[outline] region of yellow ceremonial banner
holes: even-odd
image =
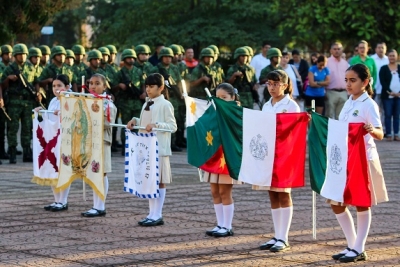
[[[83,96],[76,97],[74,96],[61,96],[61,156],[57,189],[61,190],[67,187],[76,179],[83,179],[104,201],[103,144],[104,115],[102,99],[87,98]]]

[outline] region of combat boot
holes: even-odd
[[[9,157],[8,153],[6,153],[4,146],[4,142],[0,142],[0,159],[9,159]]]
[[[17,163],[16,156],[16,152],[17,150],[15,146],[11,146],[13,147],[9,147],[9,163],[11,164],[15,164]]]
[[[30,147],[24,147],[23,150],[23,162],[33,162],[33,158],[32,151]]]

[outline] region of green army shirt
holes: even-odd
[[[237,77],[233,83],[233,87],[238,89],[239,92],[251,92],[253,86],[256,82],[257,80],[256,79],[255,72],[254,68],[248,65],[241,66],[237,63],[236,63],[230,67],[227,72],[226,79],[227,80],[231,79],[230,78],[235,72],[240,71],[244,74],[243,77]]]
[[[22,66],[18,66],[16,62],[14,62],[7,66],[2,74],[1,78],[0,83],[2,83],[6,80],[9,75],[16,75],[16,72],[20,72],[24,79],[27,84],[28,82],[31,86],[35,80],[35,74],[36,72],[34,68],[31,64],[27,63],[23,64]],[[29,91],[25,89],[23,84],[19,77],[16,81],[13,81],[9,80],[9,83],[8,92],[11,96],[13,94],[16,95],[30,95]]]

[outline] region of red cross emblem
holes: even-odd
[[[43,135],[43,130],[39,125],[36,132],[37,133],[37,137],[39,141],[40,145],[43,149],[44,150],[40,153],[38,158],[39,168],[41,168],[44,163],[46,159],[51,163],[51,164],[57,173],[58,171],[57,160],[55,155],[52,151],[52,150],[57,144],[57,139],[60,133],[60,129],[58,129],[56,135],[48,142],[47,143]]]

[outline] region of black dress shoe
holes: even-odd
[[[148,219],[147,221],[143,222],[141,226],[156,226],[163,225],[164,223],[162,216],[161,218],[157,219],[158,220]]]
[[[353,256],[343,256],[340,258],[339,259],[340,262],[350,262],[365,261],[369,258],[368,257],[365,251],[361,253],[360,253],[353,249],[349,250],[353,252],[357,255]]]
[[[234,234],[232,230],[233,229],[228,229],[224,227],[221,228],[221,229],[213,234],[214,237],[222,237],[233,236]]]
[[[332,258],[335,260],[339,260],[339,259],[347,254],[347,252],[345,253],[340,253],[332,255]],[[352,250],[348,247],[345,249],[348,251]]]
[[[279,240],[278,238],[277,243],[274,244],[270,249],[271,252],[280,252],[290,249],[290,245],[286,242],[280,239]],[[279,242],[283,243],[280,245],[276,244]]]
[[[211,236],[213,236],[213,234],[221,229],[221,227],[220,226],[216,226],[213,230],[211,230],[206,231],[206,235]],[[219,228],[216,230],[214,230],[215,228]]]
[[[277,240],[274,236],[270,241],[273,240],[276,242],[271,244],[268,243],[269,241],[263,244],[261,245],[260,245],[259,249],[262,250],[269,250],[273,245],[274,247],[274,245],[277,241]]]
[[[98,210],[93,208],[91,209],[97,211],[94,213],[88,211],[86,212],[81,213],[82,216],[87,217],[94,217],[105,216],[106,214],[106,210]]]
[[[143,219],[138,222],[139,225],[141,225],[148,220],[150,219],[146,217],[146,218]]]
[[[50,209],[52,210],[50,211],[54,212],[66,210],[68,210],[68,203],[64,204],[58,203]]]
[[[44,210],[49,211],[50,211],[52,207],[53,207],[58,203],[55,202],[51,204],[44,207]]]
[[[4,153],[0,155],[0,159],[9,159],[9,155],[5,152]]]
[[[182,152],[182,149],[179,147],[175,145],[173,145],[172,147],[171,145],[171,150],[174,152]]]
[[[115,146],[111,146],[111,152],[118,152],[118,148]]]

